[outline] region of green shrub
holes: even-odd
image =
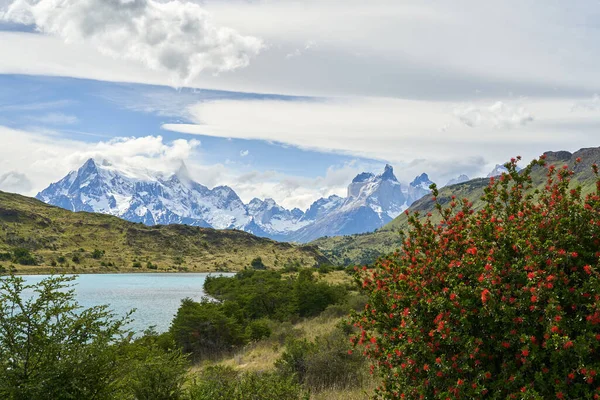
[[[175,350],[172,340],[165,341],[165,335],[159,335],[152,331],[146,331],[145,335],[126,347],[125,358],[126,371],[124,371],[125,379],[121,380],[122,390],[136,400],[177,400],[185,398],[184,384],[187,376],[189,363],[179,350]]]
[[[272,331],[270,321],[262,319],[260,320],[256,320],[250,321],[246,327],[245,332],[246,339],[249,341],[256,341],[261,340],[267,338],[271,335]]]
[[[483,398],[496,399],[590,399],[600,396],[597,375],[600,371],[600,185],[597,165],[593,168],[598,189],[584,197],[580,187],[570,187],[571,171],[567,168],[557,171],[552,165],[547,169],[548,179],[544,188],[536,190],[532,186],[531,172],[544,173],[542,159],[532,163],[519,174],[516,170],[516,159],[507,164],[509,173],[491,181],[483,197],[483,208],[475,212],[468,200],[449,199],[448,208],[437,205],[442,224],[435,223],[429,218],[423,221],[413,214],[408,218],[412,228],[406,237],[402,251],[379,260],[373,270],[364,270],[359,275],[370,298],[366,309],[353,320],[362,331],[354,340],[372,361],[383,381],[378,393],[383,398],[401,397],[409,399]],[[438,195],[436,187],[432,186],[434,196]]]
[[[12,261],[13,259],[13,255],[9,252],[2,252],[4,253],[0,253],[0,261]]]
[[[292,400],[309,399],[300,386],[291,379],[272,373],[245,373],[239,374],[230,367],[217,366],[207,368],[199,378],[194,381],[189,390],[190,400],[284,400]]]
[[[169,332],[185,352],[191,354],[195,360],[210,358],[231,350],[236,346],[243,344],[244,340],[240,325],[235,320],[224,313],[220,304],[204,300],[199,303],[188,298],[183,300],[171,325]]]
[[[149,261],[148,260],[146,267],[148,268],[146,269],[156,270],[158,269],[158,265],[154,264]]]
[[[13,250],[13,262],[17,263],[21,265],[27,265],[32,266],[37,264],[35,257],[29,252],[29,250],[22,248],[17,248]]]
[[[74,254],[76,255],[73,255],[72,259],[71,259],[73,263],[79,264],[81,260],[79,256],[80,255]]]
[[[66,263],[66,258],[64,256],[60,256],[57,258],[57,262],[60,264],[62,264]]]
[[[95,259],[99,259],[103,257],[105,253],[105,251],[104,250],[94,249],[94,250],[91,255],[92,258]]]
[[[69,290],[73,277],[56,277],[46,278],[36,285],[26,285],[22,278],[10,276],[0,279],[0,399],[37,399],[41,400],[60,399],[112,398],[116,391],[117,383],[121,377],[118,354],[120,337],[126,333],[124,326],[128,319],[115,320],[106,307],[100,306],[82,310],[76,302],[74,292]],[[31,298],[25,293],[36,291],[38,296]]]
[[[256,270],[265,270],[266,268],[266,267],[263,262],[261,257],[255,257],[251,262],[251,267]]]
[[[132,267],[137,269],[142,268],[142,264],[138,261],[134,261],[136,262],[133,262]]]

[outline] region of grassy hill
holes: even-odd
[[[370,263],[380,255],[394,251],[401,245],[399,232],[408,229],[408,218],[404,213],[377,231],[372,233],[339,237],[321,238],[311,243],[320,248],[333,262],[346,265]],[[585,194],[595,189],[595,179],[591,169],[593,163],[600,164],[600,147],[582,149],[574,153],[563,151],[545,153],[547,165],[554,165],[560,168],[565,164],[575,171],[573,182],[581,185]],[[460,199],[468,198],[473,204],[476,210],[484,204],[481,200],[483,193],[489,182],[488,178],[478,178],[463,183],[441,188],[437,200],[443,205],[450,202],[453,195]],[[418,212],[422,215],[432,212],[435,218],[434,204],[431,196],[425,196],[411,205],[409,212]],[[534,183],[538,187],[545,185],[546,177],[546,169],[538,167],[531,172]],[[580,163],[576,165],[576,158],[582,159]]]
[[[35,199],[10,193],[0,192],[0,264],[5,270],[14,267],[17,273],[38,273],[51,271],[84,273],[88,272],[163,271],[195,271],[240,270],[258,256],[267,267],[281,267],[291,263],[309,266],[328,261],[316,246],[297,246],[257,237],[241,231],[231,230],[218,230],[181,225],[149,226],[133,223],[108,215],[80,212],[75,213],[43,203]],[[15,262],[14,253],[16,249],[25,249],[32,255],[36,265],[26,266]]]

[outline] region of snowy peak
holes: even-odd
[[[384,170],[382,174],[377,177],[381,179],[382,180],[388,180],[398,182],[398,181],[395,175],[394,174],[392,165],[386,164]]]
[[[426,173],[422,173],[422,174],[416,177],[415,178],[410,184],[411,187],[416,188],[429,189],[429,186],[434,183],[431,181]]]
[[[487,175],[487,179],[488,178],[496,177],[508,172],[508,170],[504,165],[496,164],[495,168]],[[517,171],[519,171],[522,169],[521,168],[517,166]]]
[[[470,179],[467,175],[463,174],[462,174],[456,178],[449,180],[446,186],[449,186],[457,184],[466,182],[470,180]]]

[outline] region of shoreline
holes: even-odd
[[[63,268],[39,266],[21,266],[13,270],[7,269],[7,271],[0,273],[0,277],[12,274],[16,276],[23,275],[83,275],[122,274],[173,274],[178,273],[182,274],[205,273],[235,273],[240,272],[235,270],[217,270],[208,268],[204,269],[168,270],[164,269],[130,268],[125,269],[87,268],[76,269],[70,268]]]

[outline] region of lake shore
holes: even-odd
[[[174,269],[159,269],[137,268],[100,267],[81,267],[33,266],[28,266],[16,265],[13,270],[6,266],[7,271],[3,274],[26,275],[43,275],[74,274],[78,275],[97,274],[115,274],[148,273],[155,274],[196,273],[234,273],[238,270],[218,270],[209,267],[205,268],[198,268],[192,269],[188,268]]]

